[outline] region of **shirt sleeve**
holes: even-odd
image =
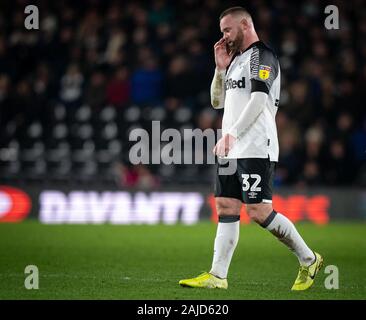
[[[269,48],[255,47],[251,55],[250,62],[250,72],[251,88],[251,92],[263,92],[268,94],[274,81],[278,75],[278,69],[279,63],[277,58],[273,52]]]

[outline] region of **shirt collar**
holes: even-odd
[[[254,42],[246,48],[243,52],[240,52],[240,54],[243,54],[244,53],[256,45],[260,44],[262,42],[259,40]]]

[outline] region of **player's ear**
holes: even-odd
[[[250,26],[248,20],[245,18],[243,18],[240,22],[241,25],[244,30],[248,29]]]

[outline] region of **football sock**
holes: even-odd
[[[220,278],[225,279],[227,275],[230,263],[239,238],[240,216],[238,215],[227,215],[225,216],[219,216],[219,221],[215,240],[214,245],[214,252],[212,266],[210,273]]]
[[[281,214],[273,210],[266,220],[260,225],[267,229],[291,250],[297,257],[301,265],[308,266],[312,264],[315,260],[315,256],[313,252],[306,244],[296,229],[294,225],[288,218]]]

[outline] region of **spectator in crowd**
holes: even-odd
[[[141,58],[140,60],[141,66],[134,71],[132,75],[131,85],[132,87],[132,99],[134,103],[139,104],[156,104],[161,102],[162,98],[162,73],[159,67],[157,59],[152,55],[148,55],[145,59]]]
[[[107,100],[106,87],[106,78],[103,72],[99,71],[94,71],[90,77],[89,82],[86,86],[84,93],[84,102],[88,105],[94,110],[98,110],[102,108],[105,104]]]
[[[281,142],[279,146],[280,148],[280,157],[276,173],[276,184],[279,185],[288,184],[292,184],[296,182],[296,178],[301,169],[300,166],[301,161],[300,156],[300,144],[301,140],[300,135],[300,130],[296,123],[292,120],[283,112],[279,109],[276,119],[278,131],[278,137]]]
[[[60,87],[59,96],[60,100],[65,106],[70,107],[76,107],[82,103],[82,93],[84,81],[84,78],[82,74],[78,65],[76,64],[72,64],[68,66],[66,73],[62,77],[60,83]]]
[[[325,171],[326,178],[326,182],[330,185],[346,185],[350,183],[354,175],[353,170],[353,162],[347,149],[347,148],[342,140],[333,140],[329,147],[329,156],[328,167]]]
[[[113,105],[117,107],[125,106],[130,100],[131,96],[131,84],[129,78],[129,72],[127,67],[119,67],[116,71],[113,78],[110,81],[107,86],[107,103]]]
[[[118,184],[122,187],[130,187],[135,188],[150,189],[155,188],[159,186],[159,181],[158,177],[154,176],[146,165],[141,164],[131,167],[125,165],[119,162],[116,166],[116,175],[118,180]]]
[[[14,111],[11,105],[10,94],[9,95],[10,87],[10,81],[9,77],[5,74],[0,74],[0,128],[5,128],[7,123],[13,120],[14,115]]]
[[[165,95],[168,97],[175,97],[179,99],[183,100],[194,97],[194,93],[196,88],[195,83],[195,75],[191,72],[190,67],[187,60],[185,56],[181,55],[177,55],[172,58],[169,65],[167,74],[165,78]]]

